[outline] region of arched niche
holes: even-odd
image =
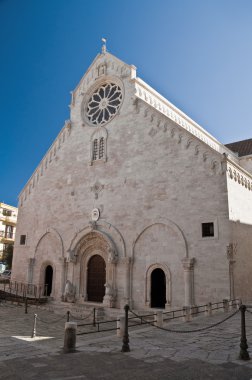
[[[171,274],[169,268],[165,264],[161,264],[157,263],[152,265],[147,269],[146,274],[145,298],[145,302],[146,306],[150,307],[154,307],[152,305],[152,291],[151,293],[152,283],[151,283],[153,271],[157,270],[158,269],[162,270],[165,276],[165,291],[166,301],[164,307],[167,307],[171,305]]]

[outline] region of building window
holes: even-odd
[[[104,157],[104,137],[99,138],[101,139],[94,139],[93,144],[93,160],[103,159]]]
[[[212,222],[208,223],[202,223],[202,237],[214,237],[214,223]]]
[[[14,227],[10,225],[6,225],[5,230],[5,236],[4,236],[5,238],[14,239]]]
[[[94,125],[102,125],[106,123],[112,119],[117,113],[121,105],[123,96],[121,88],[117,84],[113,83],[105,83],[95,90],[92,95],[89,99],[87,105],[86,111],[86,115],[90,123]]]
[[[98,141],[96,138],[93,142],[93,155],[92,159],[94,160],[97,160],[98,156]]]
[[[3,209],[3,216],[11,216],[12,215],[12,211],[7,209]]]
[[[26,235],[20,235],[20,245],[25,245],[26,241]]]
[[[107,158],[106,155],[107,135],[107,131],[103,128],[98,128],[93,134],[91,137],[91,153],[90,151],[91,164],[91,166],[93,162],[99,161],[103,161],[105,162]]]
[[[104,156],[104,137],[101,137],[99,143],[99,159],[102,159]]]

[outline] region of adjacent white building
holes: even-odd
[[[0,267],[0,272],[1,272],[5,269],[5,265],[1,263],[5,252],[7,251],[10,253],[13,249],[15,237],[18,210],[16,207],[0,202],[0,262],[1,260]]]
[[[72,94],[69,118],[21,193],[19,199],[19,212],[13,264],[13,280],[42,286],[47,285],[47,293],[55,299],[88,304],[95,302],[108,307],[122,307],[126,302],[136,309],[161,308],[194,305],[237,297],[251,300],[252,276],[252,140],[226,147],[137,76],[135,66],[126,64],[111,54],[103,47],[102,53],[97,56]],[[246,144],[246,154],[239,155]]]

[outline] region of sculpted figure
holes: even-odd
[[[116,263],[117,259],[117,256],[114,250],[110,248],[108,252],[108,262],[111,263]]]
[[[114,291],[112,287],[109,283],[107,283],[103,286],[105,286],[105,295],[103,299],[103,304],[108,307],[114,307],[115,297]]]
[[[65,286],[64,295],[63,297],[65,302],[74,302],[75,300],[75,286],[68,280],[67,279]]]

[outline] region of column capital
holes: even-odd
[[[28,261],[29,259],[29,264],[30,266],[34,266],[35,264],[35,258],[29,258]]]
[[[193,270],[195,262],[195,258],[188,258],[186,257],[181,260],[183,267],[184,270]]]
[[[128,265],[132,262],[133,262],[132,258],[130,257],[123,257],[121,260],[122,264],[127,265]]]

